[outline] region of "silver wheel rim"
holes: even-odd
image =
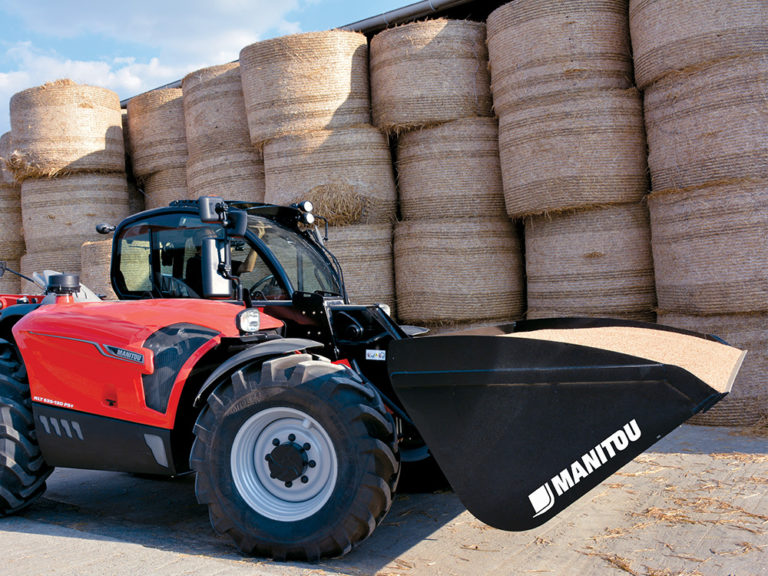
[[[234,440],[231,451],[231,470],[235,485],[240,495],[253,510],[270,519],[288,522],[302,520],[319,511],[328,500],[333,492],[337,477],[338,461],[331,439],[323,427],[313,418],[300,410],[283,407],[265,409],[250,417],[239,430]],[[293,482],[288,483],[273,477],[267,458],[276,446],[275,441],[285,444],[289,442],[289,437],[299,446],[309,445],[306,455],[312,466],[306,466],[302,474]]]

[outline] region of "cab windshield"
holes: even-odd
[[[287,283],[293,291],[341,294],[338,281],[329,264],[305,238],[295,232],[282,227],[268,219],[256,216],[249,216],[248,239],[254,241],[259,251],[264,251],[264,259],[252,254],[252,250],[243,242],[233,241],[231,254],[234,270],[239,271],[241,282],[255,300],[287,299],[288,295],[284,293],[283,285]],[[273,257],[280,266],[274,266],[269,257]]]

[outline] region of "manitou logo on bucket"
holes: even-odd
[[[621,429],[615,432],[558,474],[529,495],[529,499],[535,511],[534,518],[548,511],[554,506],[555,498],[552,487],[557,496],[560,496],[609,460],[628,447],[630,443],[638,440],[641,436],[641,431],[635,419],[633,419]]]

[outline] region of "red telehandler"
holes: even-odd
[[[110,278],[118,301],[104,301],[81,287],[76,274],[46,274],[44,295],[2,295],[0,304],[0,515],[12,514],[33,503],[44,492],[46,479],[56,466],[170,476],[195,472],[197,501],[208,506],[214,529],[229,534],[244,553],[283,559],[314,560],[342,555],[369,536],[390,508],[403,466],[433,458],[470,512],[494,528],[525,531],[547,521],[695,413],[709,408],[729,391],[744,354],[712,337],[641,322],[580,318],[526,321],[453,335],[427,336],[419,328],[397,325],[384,305],[351,305],[338,262],[325,247],[309,203],[285,207],[203,198],[133,215],[116,226],[98,225],[99,232],[114,233]]]

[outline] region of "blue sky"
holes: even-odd
[[[331,29],[410,4],[415,0],[132,0],[128,2],[105,2],[98,0],[0,0],[0,135],[10,130],[9,100],[16,92],[62,78],[69,78],[79,83],[102,86],[113,90],[123,99],[182,78],[194,70],[235,60],[244,46],[264,39],[293,33]]]

